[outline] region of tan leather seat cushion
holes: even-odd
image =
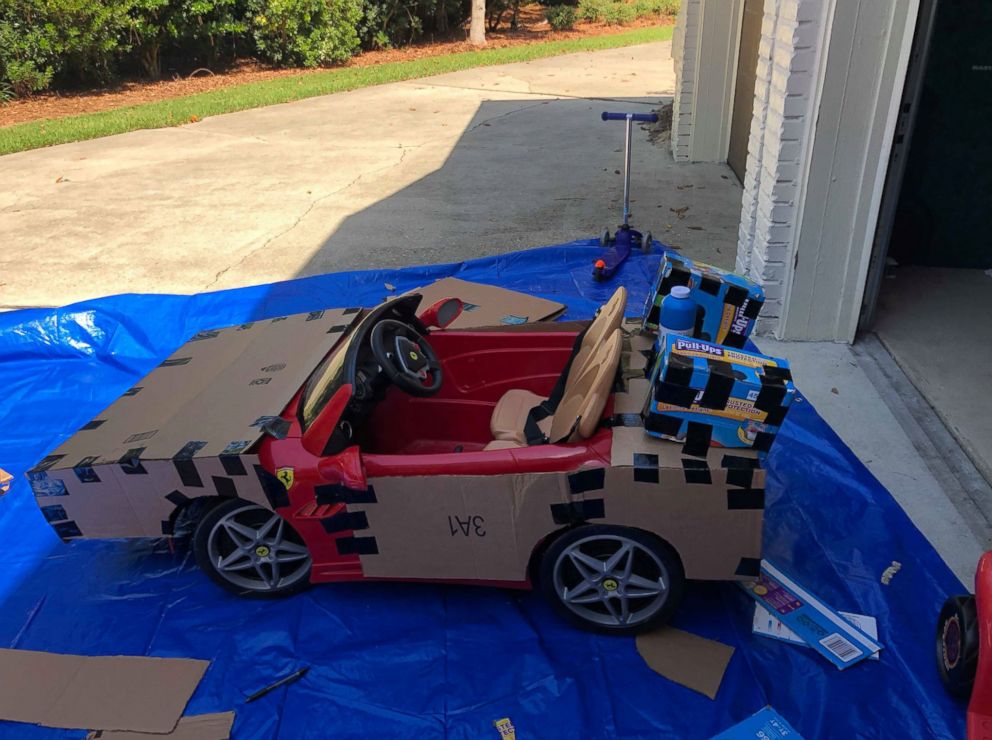
[[[499,450],[523,447],[526,445],[510,440],[494,440],[486,445],[483,449],[483,451],[488,451]]]
[[[563,441],[569,442],[588,438],[594,434],[599,425],[607,401],[611,393],[620,359],[622,346],[622,331],[616,328],[613,333],[600,345],[580,376],[566,388],[561,401],[554,415],[550,429],[547,433],[552,442]]]
[[[496,406],[491,417],[490,428],[494,440],[508,440],[526,444],[524,429],[530,410],[545,400],[542,396],[526,390],[512,389],[502,396]]]

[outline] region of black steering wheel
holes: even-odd
[[[425,397],[435,395],[442,387],[442,370],[436,354],[424,337],[408,324],[392,319],[383,319],[375,325],[371,332],[370,339],[371,349],[376,360],[391,381],[407,393],[416,396]]]

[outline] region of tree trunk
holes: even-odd
[[[469,37],[470,43],[476,46],[482,46],[486,45],[485,30],[486,15],[485,6],[485,0],[472,0],[470,28],[470,32]]]

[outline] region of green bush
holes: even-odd
[[[360,0],[251,0],[251,29],[259,55],[265,60],[277,65],[314,67],[345,61],[359,48],[360,42],[356,28],[362,14]]]
[[[221,56],[221,51],[225,41],[232,42],[226,45],[233,50],[233,39],[247,31],[247,24],[239,15],[236,0],[126,0],[130,3],[129,22],[129,33],[137,61],[145,75],[154,79],[160,77],[163,53],[171,52],[182,59],[185,67],[195,60],[205,64],[214,64]]]
[[[576,9],[567,5],[551,5],[545,11],[545,15],[550,27],[554,30],[569,30],[573,28],[576,18]]]
[[[665,15],[676,16],[680,10],[681,0],[658,0],[659,8],[658,12]]]
[[[599,22],[602,18],[604,5],[607,3],[603,0],[579,0],[578,7],[578,15],[582,20],[590,22]]]
[[[602,19],[605,23],[613,25],[621,25],[632,22],[636,17],[634,5],[623,2],[608,2],[602,9]]]

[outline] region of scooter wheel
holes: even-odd
[[[598,267],[594,267],[593,274],[594,279],[598,282],[602,282],[605,278],[603,268],[596,266]]]
[[[609,245],[610,241],[610,233],[608,229],[604,229],[599,242],[601,247],[605,248]]]
[[[641,250],[645,253],[651,253],[653,246],[653,238],[651,232],[645,232],[642,237],[641,242]]]

